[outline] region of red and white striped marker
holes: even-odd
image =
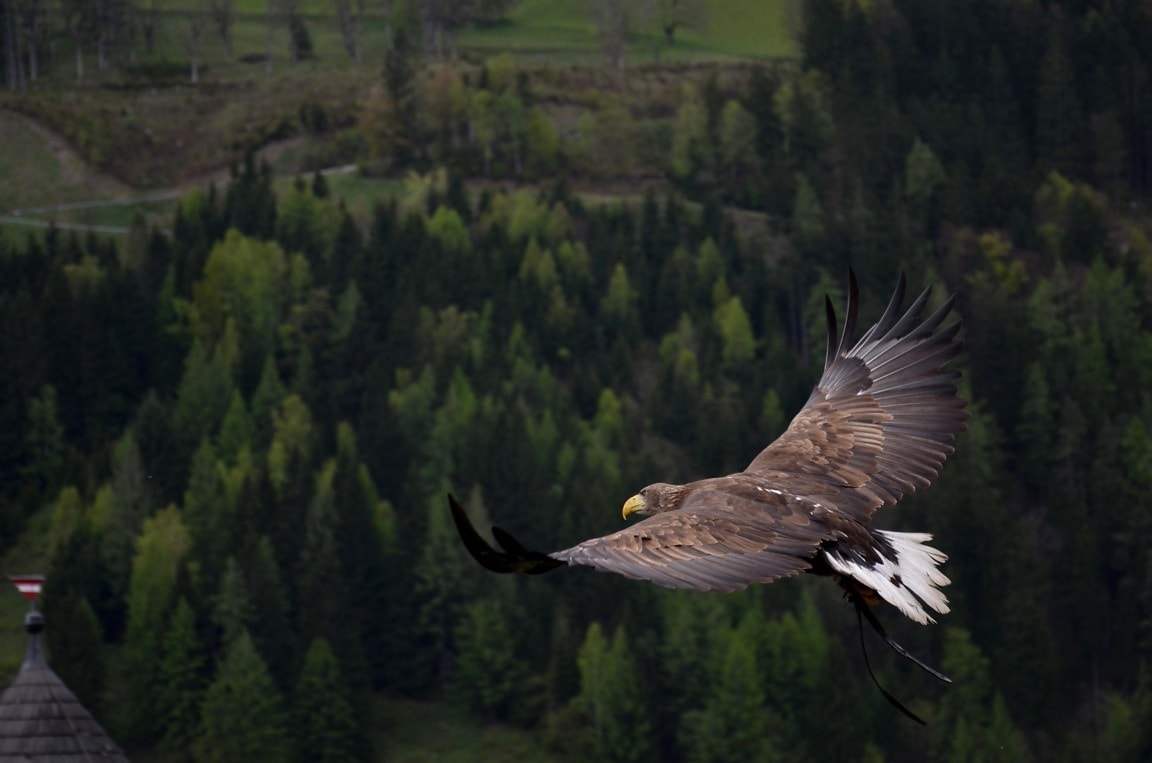
[[[34,600],[39,599],[45,576],[36,574],[28,574],[24,575],[12,575],[8,578],[27,600]]]

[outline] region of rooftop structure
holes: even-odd
[[[32,604],[25,618],[28,641],[24,660],[18,675],[0,697],[0,763],[127,763],[128,759],[76,697],[50,668],[41,647],[40,635],[44,627],[44,617],[35,607],[43,576],[12,576],[12,581]]]

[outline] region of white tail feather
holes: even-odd
[[[869,564],[841,557],[834,552],[825,551],[824,556],[834,570],[876,591],[877,595],[897,608],[909,618],[921,624],[935,623],[922,604],[941,614],[949,613],[947,598],[939,588],[949,584],[950,580],[938,569],[938,565],[947,560],[947,555],[939,550],[924,544],[933,538],[930,534],[887,531],[874,531],[886,541],[892,550],[873,547],[881,556],[881,563]]]

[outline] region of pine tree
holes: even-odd
[[[213,620],[220,629],[221,634],[220,643],[224,649],[228,649],[243,635],[248,635],[248,629],[254,621],[254,614],[252,600],[241,568],[234,557],[229,557],[225,565],[220,585],[220,589],[215,601]]]
[[[5,486],[5,493],[13,492],[15,488],[10,486],[16,480],[27,460],[25,432],[28,421],[28,401],[45,381],[48,359],[42,321],[31,291],[25,286],[14,293],[7,290],[0,291],[0,356],[5,360],[0,366],[0,485]]]
[[[261,536],[245,561],[247,586],[250,599],[251,622],[249,629],[256,647],[265,658],[271,674],[279,686],[286,688],[289,684],[289,674],[292,667],[295,644],[295,632],[291,626],[288,598],[280,568],[272,543],[267,536]]]
[[[709,679],[711,659],[702,659],[706,655],[711,655],[716,633],[724,619],[724,606],[719,597],[679,592],[660,592],[661,629],[662,633],[675,633],[677,637],[661,640],[659,664],[662,670],[661,680],[671,718],[679,718],[687,710],[697,707],[709,688]]]
[[[241,449],[250,449],[254,446],[255,426],[239,390],[234,390],[230,404],[221,424],[216,440],[216,453],[225,464],[233,465]]]
[[[715,664],[719,671],[713,678],[713,684],[703,696],[702,706],[685,714],[680,722],[688,760],[692,763],[720,763],[739,760],[771,761],[780,759],[771,739],[771,713],[767,707],[756,664],[755,646],[747,641],[741,629],[733,629],[713,642],[711,652],[721,657]]]
[[[143,464],[158,505],[178,502],[186,485],[189,458],[193,443],[184,443],[177,433],[171,403],[163,402],[155,390],[149,390],[136,412],[132,427],[132,431],[140,450]]]
[[[312,642],[306,654],[299,680],[296,686],[293,713],[298,759],[304,763],[350,763],[368,758],[368,743],[354,705],[355,699],[328,642],[318,636]]]
[[[317,169],[313,175],[312,181],[310,187],[312,194],[319,199],[326,199],[329,195],[329,190],[328,183],[324,175]]]
[[[455,686],[457,694],[466,705],[483,716],[507,720],[520,691],[523,677],[521,660],[513,632],[509,626],[509,612],[495,599],[486,597],[467,606],[456,629],[455,638],[458,653]]]
[[[754,357],[756,349],[756,340],[747,314],[738,296],[733,296],[715,309],[713,317],[715,328],[721,339],[721,362],[723,367],[731,373],[739,374],[747,369]]]
[[[41,387],[38,395],[29,401],[27,418],[28,424],[25,439],[29,462],[24,468],[24,474],[40,489],[48,493],[56,485],[64,466],[66,444],[63,427],[59,419],[57,390],[49,384]]]
[[[157,723],[163,734],[161,745],[164,749],[187,750],[200,731],[200,708],[206,687],[206,653],[197,631],[196,616],[186,599],[180,597],[162,639],[155,706],[153,710],[157,718]]]
[[[55,604],[77,599],[85,600],[98,619],[97,634],[107,637],[114,626],[121,630],[124,624],[120,619],[113,620],[109,613],[112,598],[99,541],[89,522],[82,521],[65,541],[57,546],[53,554],[43,593],[45,617],[49,624],[45,634],[50,645],[57,636],[66,639],[74,635],[84,636],[82,629],[63,633],[51,628],[50,623],[56,617]],[[110,503],[108,496],[111,492],[105,488],[97,496],[95,503]],[[82,659],[81,650],[78,645],[75,650],[68,648],[68,652]],[[90,516],[95,507],[86,510]],[[79,662],[76,667],[83,670]],[[91,641],[82,638],[81,642]],[[64,615],[70,618],[75,615]]]
[[[339,226],[328,256],[328,267],[327,282],[330,293],[335,294],[343,292],[352,280],[355,264],[362,255],[364,245],[360,229],[352,215],[345,209]]]
[[[222,338],[213,351],[209,345],[197,338],[194,342],[185,360],[184,372],[177,390],[173,416],[178,435],[189,448],[216,431],[219,423],[228,410],[234,388],[233,371],[239,352],[234,325],[229,321]]]
[[[728,188],[729,198],[738,203],[747,203],[749,190],[748,186],[753,183],[752,178],[758,176],[761,162],[757,152],[757,124],[755,118],[736,99],[730,99],[725,103],[720,119],[717,134],[719,159],[725,173],[725,184]]]
[[[176,506],[171,505],[145,522],[139,537],[127,596],[128,618],[125,639],[125,658],[131,670],[128,683],[131,692],[134,732],[144,737],[150,737],[158,733],[160,720],[154,711],[161,685],[158,679],[162,657],[162,640],[174,601],[179,568],[189,546],[189,537]]]
[[[479,580],[474,574],[465,555],[461,554],[451,519],[443,509],[441,496],[429,500],[427,533],[415,569],[414,605],[418,608],[416,631],[426,647],[422,652],[419,666],[425,673],[425,680],[446,678],[440,671],[449,658],[454,631],[466,601],[478,590]],[[465,504],[475,520],[484,511],[478,491],[474,491]]]
[[[232,763],[239,761],[282,763],[291,757],[292,747],[282,699],[248,633],[244,630],[229,647],[204,698],[201,710],[201,734],[192,745],[193,758],[198,763]]]
[[[304,543],[300,563],[298,583],[297,630],[306,641],[321,637],[333,645],[341,663],[342,670],[352,685],[362,689],[367,686],[365,647],[357,623],[359,603],[352,598],[350,587],[356,582],[348,580],[341,566],[340,551],[336,538],[337,528],[337,510],[333,482],[336,471],[335,461],[329,460],[320,471],[315,480],[315,492],[307,514]]]
[[[1080,148],[1084,143],[1084,115],[1077,96],[1076,83],[1060,21],[1050,21],[1047,46],[1039,68],[1037,85],[1036,126],[1037,161],[1041,170],[1055,170],[1069,177],[1078,177],[1080,167]]]
[[[223,214],[227,221],[226,228],[234,228],[242,234],[264,239],[271,238],[275,228],[276,216],[276,198],[271,186],[271,167],[263,161],[258,168],[254,153],[250,150],[244,154],[242,169],[238,172],[234,169],[232,181],[227,188]]]
[[[698,89],[691,85],[685,85],[682,93],[681,104],[677,112],[670,158],[670,167],[674,176],[687,184],[689,188],[695,188],[697,183],[709,182],[715,179],[713,173],[715,160],[710,147],[707,111]]]
[[[206,437],[194,453],[183,504],[183,515],[189,531],[191,545],[188,567],[193,588],[199,602],[206,603],[217,593],[228,544],[224,534],[226,527],[226,500],[214,451]]]
[[[386,567],[392,548],[391,540],[395,530],[390,510],[380,499],[375,485],[366,467],[359,460],[355,432],[347,422],[337,424],[336,438],[337,454],[332,484],[335,501],[334,534],[343,577],[352,607],[348,614],[357,640],[366,648],[370,677],[375,683],[382,679],[382,665],[387,660],[372,647],[382,632],[390,631],[388,591],[390,575]]]
[[[804,256],[814,256],[825,248],[824,244],[827,233],[825,213],[812,185],[804,174],[796,176],[796,192],[792,209],[792,229],[796,240]]]
[[[135,552],[136,538],[144,521],[153,510],[153,497],[143,466],[140,452],[132,432],[128,430],[117,444],[113,454],[112,502],[110,515],[104,519],[102,527],[102,541],[104,558],[113,591],[120,595],[126,594]]]
[[[646,760],[652,755],[652,729],[643,687],[644,683],[629,648],[625,628],[618,627],[610,644],[604,637],[599,624],[594,622],[589,628],[577,658],[581,679],[581,692],[576,701],[590,721],[591,746],[598,759],[627,762]]]

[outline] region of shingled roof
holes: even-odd
[[[128,763],[126,756],[47,664],[39,642],[44,620],[40,612],[33,610],[25,617],[25,627],[29,634],[27,650],[20,672],[9,687],[0,697],[0,763]]]

